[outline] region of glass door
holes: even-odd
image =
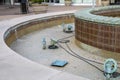
[[[94,1],[92,0],[83,0],[83,3],[90,3],[90,4]]]
[[[5,0],[5,4],[7,5],[10,5],[11,3],[11,1],[9,0]]]
[[[54,0],[49,0],[50,3],[54,3]]]
[[[65,0],[44,0],[44,2],[51,4],[55,4],[53,3],[58,4],[64,4],[65,2]]]
[[[115,4],[119,5],[120,4],[120,0],[110,0],[110,4],[113,5],[117,5]]]
[[[60,3],[60,1],[59,0],[55,0],[55,3]]]
[[[114,4],[115,2],[115,0],[110,0],[110,4]]]
[[[72,0],[73,5],[74,4],[78,4],[83,2],[83,0]]]
[[[54,3],[64,4],[65,2],[65,0],[54,0]]]
[[[72,0],[72,3],[75,4],[92,4],[93,2],[93,0]],[[95,3],[95,0],[94,1]]]
[[[54,0],[44,0],[44,2],[49,3],[54,3]]]
[[[20,0],[14,0],[15,3],[20,3]]]
[[[120,0],[115,0],[116,5],[117,4],[120,4]]]
[[[48,3],[49,1],[50,0],[45,0],[43,1]]]

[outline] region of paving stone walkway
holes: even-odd
[[[8,19],[6,20],[13,18],[20,17],[28,15],[32,15],[36,13],[33,11],[33,7],[29,7],[29,13],[27,14],[21,14],[20,6],[15,6],[11,8],[8,6],[4,6],[0,5],[0,21],[4,20]],[[86,8],[90,8],[92,6],[48,6],[47,11],[47,13],[56,12],[66,11],[73,10],[78,10]],[[40,13],[41,15],[41,12]]]

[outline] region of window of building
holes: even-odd
[[[92,3],[94,1],[92,0],[83,0],[83,3]]]
[[[85,3],[92,3],[94,1],[92,0],[72,0],[72,3],[82,4]]]
[[[55,2],[53,1],[55,0],[50,0],[51,3]]]
[[[119,4],[120,2],[120,0],[115,0],[115,3]]]
[[[59,0],[55,0],[55,3],[60,3],[60,1]]]
[[[49,2],[49,0],[45,0],[45,2]]]
[[[19,0],[14,0],[15,3],[19,3],[21,1]]]
[[[44,2],[51,3],[60,3],[60,0],[44,0]]]
[[[116,4],[120,4],[120,0],[110,0],[110,4],[112,5]]]

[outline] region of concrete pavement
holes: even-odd
[[[36,13],[33,11],[33,7],[29,7],[29,13],[27,14],[21,14],[20,7],[21,6],[14,6],[13,8],[9,8],[9,6],[4,6],[0,5],[0,21],[4,20],[8,19],[6,20],[10,19],[24,16],[30,15],[34,15]],[[92,6],[48,6],[47,11],[47,13],[56,12],[66,11],[73,10],[78,10],[90,7]],[[41,15],[41,12],[40,13]]]

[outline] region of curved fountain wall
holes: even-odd
[[[16,25],[8,29],[5,33],[4,37],[5,41],[8,46],[14,41],[18,38],[24,35],[37,30],[40,30],[51,27],[58,25],[61,25],[63,22],[67,24],[68,23],[73,23],[74,21],[73,13],[68,13],[70,14],[65,14],[52,16],[44,17],[43,18],[30,20]]]
[[[88,9],[81,11],[76,12],[75,15],[75,34],[76,42],[80,44],[80,42],[85,43],[85,44],[90,46],[96,48],[112,52],[120,53],[120,17],[119,19],[120,15],[120,6],[106,6],[108,7],[103,7],[92,9]]]

